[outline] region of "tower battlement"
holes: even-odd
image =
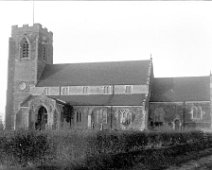
[[[52,38],[53,37],[53,33],[50,31],[48,31],[48,29],[44,27],[42,27],[42,25],[38,23],[36,23],[31,26],[27,24],[24,24],[24,25],[20,27],[17,25],[13,25],[12,28],[12,33],[11,31],[12,36],[15,35],[17,35],[29,33],[31,32],[36,33],[42,33],[46,35],[47,35]]]

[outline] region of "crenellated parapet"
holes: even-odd
[[[12,26],[12,30],[11,34],[12,36],[19,35],[23,35],[33,33],[40,33],[45,35],[49,37],[48,38],[52,40],[53,38],[53,34],[50,30],[49,32],[48,29],[44,27],[42,27],[42,25],[38,23],[36,23],[31,26],[27,24],[22,25],[24,26],[19,27],[18,25],[14,25]]]

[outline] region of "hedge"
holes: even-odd
[[[0,158],[1,164],[5,164],[3,163],[8,162],[15,164],[21,164],[25,165],[28,162],[35,162],[43,160],[48,156],[52,155],[52,149],[50,143],[50,141],[47,134],[34,131],[22,131],[6,132],[2,131],[0,134],[0,149],[1,153]]]
[[[4,131],[0,132],[0,163],[3,165],[17,165],[26,166],[30,163],[37,166],[43,166],[48,163],[53,164],[61,163],[64,166],[70,166],[82,169],[100,169],[104,167],[112,167],[116,166],[119,167],[128,165],[130,166],[134,161],[138,160],[145,163],[146,162],[154,160],[159,160],[164,158],[171,157],[189,152],[196,151],[212,147],[212,135],[208,133],[204,133],[199,131],[175,132],[151,132],[129,131],[106,131],[96,132],[84,131],[76,132],[68,131],[70,132],[60,131],[46,131],[42,132],[34,131],[18,131],[8,132]]]
[[[204,137],[204,133],[200,132],[201,131],[179,132],[148,132],[132,131],[118,132],[112,131],[114,132],[99,132],[89,140],[88,140],[90,148],[91,147],[93,147],[92,151],[96,153],[94,154],[101,153],[122,153],[126,152],[135,151],[151,148],[155,148],[168,147],[177,145],[181,145],[193,143],[198,143],[198,142],[203,140],[204,138],[206,143],[209,139],[209,136],[206,140]]]

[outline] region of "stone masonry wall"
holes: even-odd
[[[174,124],[178,123],[180,129],[191,128],[201,129],[210,128],[211,124],[210,103],[210,102],[184,102],[179,103],[151,103],[150,106],[149,124],[150,128],[154,128],[158,126],[162,126],[173,129],[176,129],[176,125]]]
[[[13,26],[12,29],[12,36],[10,39],[9,47],[8,70],[8,80],[7,95],[6,118],[6,129],[14,129],[16,116],[20,108],[20,104],[30,95],[29,91],[30,87],[34,87],[38,80],[44,68],[46,63],[52,64],[53,58],[52,54],[53,54],[52,39],[53,34],[39,24],[34,24],[33,26],[23,25],[23,27]],[[47,62],[42,61],[38,61],[39,56],[38,45],[39,43],[43,43],[45,41],[48,47],[47,50],[52,50],[52,51],[47,51]],[[29,52],[28,50],[29,58],[21,58],[20,51],[20,43],[23,38],[25,38],[29,44]]]
[[[75,106],[74,109],[74,118],[72,122],[72,128],[75,129],[84,129],[103,130],[107,129],[128,130],[132,129],[137,130],[142,130],[144,129],[145,119],[145,113],[143,113],[143,109],[142,106],[132,107],[115,107],[107,106],[103,107],[99,106]]]

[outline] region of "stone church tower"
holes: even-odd
[[[44,28],[39,24],[34,24],[33,26],[23,25],[23,27],[12,26],[12,31],[11,36],[9,39],[9,46],[8,69],[8,79],[7,94],[6,117],[6,129],[15,129],[15,122],[16,114],[20,108],[20,103],[23,102],[29,95],[30,87],[35,87],[44,69],[46,64],[53,64],[53,33]]]

